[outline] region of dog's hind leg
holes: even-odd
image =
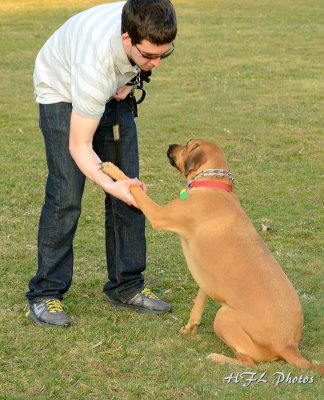
[[[241,364],[251,366],[255,365],[255,361],[258,360],[263,359],[262,352],[254,343],[251,338],[242,328],[235,314],[236,313],[226,306],[222,306],[216,315],[214,322],[214,331],[233,351],[236,357],[236,358],[227,357],[221,354],[215,353],[210,354],[207,358],[218,363],[230,363]]]
[[[280,357],[290,364],[299,368],[303,368],[312,369],[323,374],[324,374],[324,365],[317,365],[313,364],[304,358],[300,353],[297,347],[297,345],[289,345],[291,346],[287,346],[282,350],[280,352]]]
[[[239,353],[236,354],[237,358],[233,358],[225,356],[221,354],[216,353],[212,353],[206,357],[208,358],[206,359],[219,363],[225,363],[238,364],[243,365],[252,366],[256,365],[254,361],[249,357],[243,354],[239,354]]]
[[[200,287],[197,295],[195,299],[193,307],[190,313],[189,321],[188,322],[185,326],[181,328],[181,333],[196,333],[197,328],[198,327],[201,321],[202,315],[206,305],[208,297],[205,293]]]

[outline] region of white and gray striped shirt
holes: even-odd
[[[67,21],[49,38],[38,54],[35,62],[34,77],[35,94],[37,103],[50,104],[60,102],[69,102],[78,113],[88,118],[100,119],[104,111],[106,102],[110,100],[116,93],[117,89],[127,83],[139,72],[139,67],[131,65],[124,50],[121,37],[121,14],[125,1],[97,6],[84,11],[74,16]]]

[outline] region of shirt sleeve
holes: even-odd
[[[106,103],[115,95],[117,88],[117,82],[113,72],[105,74],[99,69],[90,64],[81,63],[71,67],[71,88],[72,106],[79,114],[88,118],[96,119],[100,119],[104,112]]]

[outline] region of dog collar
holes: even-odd
[[[218,181],[190,181],[186,186],[186,188],[182,189],[180,193],[180,199],[185,201],[188,197],[188,190],[192,188],[197,188],[201,187],[208,188],[214,188],[226,190],[228,192],[232,192],[233,190],[233,186],[224,182]]]
[[[224,182],[218,181],[192,181],[194,182],[189,182],[188,187],[187,185],[188,189],[189,189],[197,187],[216,188],[224,189],[225,190],[229,192],[231,192],[233,189],[232,185]]]
[[[229,179],[233,185],[235,184],[235,180],[233,175],[231,171],[222,169],[206,169],[201,171],[196,175],[194,176],[192,180],[190,180],[187,184],[187,186],[198,178],[203,177],[208,177],[212,176],[225,177]]]

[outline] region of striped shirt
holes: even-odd
[[[121,35],[121,14],[125,1],[97,6],[84,11],[72,17],[51,36],[39,52],[36,59],[34,73],[35,98],[38,103],[49,104],[60,102],[69,102],[78,113],[88,118],[100,119],[105,109],[105,105],[116,93],[117,89],[130,81],[139,71],[139,67],[131,65],[124,50]]]

